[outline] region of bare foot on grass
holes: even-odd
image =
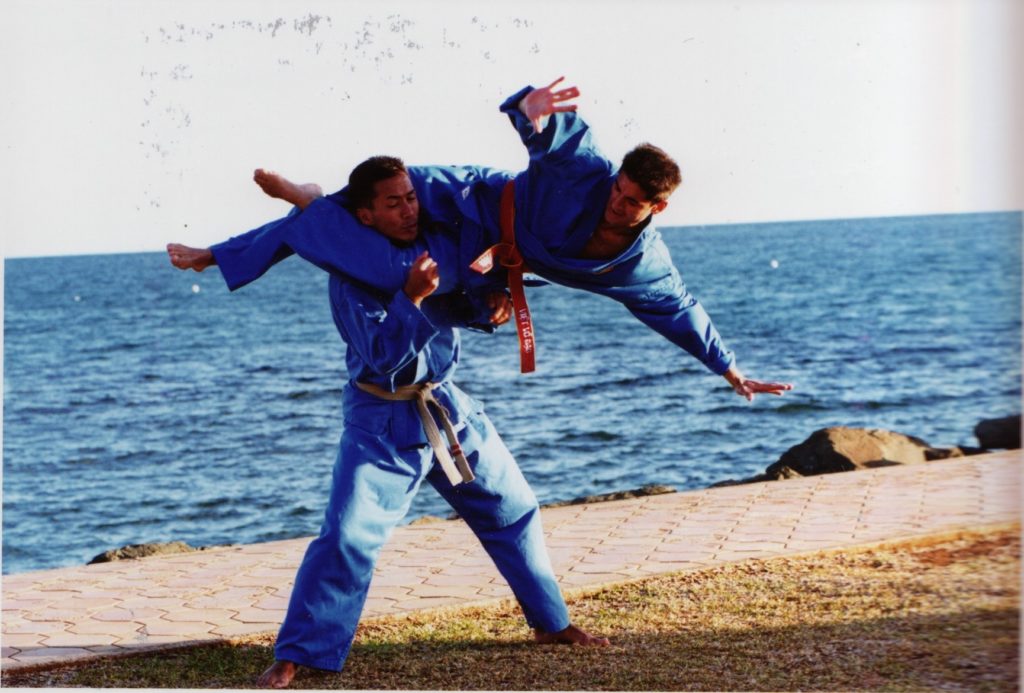
[[[323,196],[321,187],[314,183],[296,184],[276,172],[264,169],[256,169],[253,178],[259,187],[270,197],[283,200],[304,210],[313,201]]]
[[[174,267],[184,270],[191,269],[197,272],[200,272],[212,265],[216,264],[212,252],[208,249],[195,248],[174,243],[170,243],[166,247],[170,261]]]
[[[277,660],[258,678],[257,685],[262,688],[271,688],[282,689],[287,687],[294,677],[297,671],[297,665],[290,661]]]
[[[592,636],[576,626],[570,624],[567,628],[555,633],[549,633],[536,629],[534,631],[535,641],[540,644],[566,644],[603,647],[609,646],[610,642],[607,638]]]

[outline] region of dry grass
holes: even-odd
[[[363,624],[342,675],[303,670],[293,684],[299,688],[398,689],[673,690],[927,690],[1006,691],[1018,688],[1020,542],[1017,528],[972,534],[938,543],[910,543],[870,550],[745,562],[699,572],[668,575],[609,588],[569,600],[576,623],[612,638],[613,646],[604,650],[532,644],[516,608],[509,604],[371,621]],[[272,659],[272,637],[236,641],[228,645],[128,657],[44,672],[3,675],[3,686],[180,687],[248,688]]]

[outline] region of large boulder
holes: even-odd
[[[93,558],[88,564],[93,564],[132,559],[144,558],[150,556],[186,553],[200,550],[180,541],[163,543],[151,543],[130,545],[102,553]]]
[[[1021,449],[1021,414],[1001,418],[984,420],[978,423],[974,430],[975,434],[979,441],[981,447],[987,449]]]
[[[807,476],[903,464],[916,464],[928,461],[964,456],[965,451],[958,448],[935,448],[919,438],[885,430],[842,427],[831,427],[816,431],[806,440],[785,452],[777,462],[766,468],[765,474],[771,479],[793,474]]]

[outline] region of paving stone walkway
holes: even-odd
[[[727,562],[854,546],[1020,521],[1020,450],[938,462],[645,497],[638,499],[544,509],[543,516],[549,550],[563,589],[597,586],[665,572],[699,569]],[[0,667],[6,670],[227,638],[276,630],[284,615],[294,575],[310,537],[262,544],[219,548],[195,553],[2,576],[2,626]],[[363,617],[371,617],[445,606],[476,604],[508,597],[512,594],[465,524],[457,520],[399,527],[381,554]]]

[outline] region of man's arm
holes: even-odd
[[[416,359],[418,355],[437,334],[438,330],[421,309],[424,300],[436,291],[439,281],[437,265],[426,252],[418,256],[410,269],[403,289],[395,293],[390,300],[382,301],[365,290],[349,282],[335,281],[331,283],[331,306],[334,319],[347,344],[371,370],[382,375],[390,375],[400,370]]]
[[[686,288],[674,267],[668,264],[666,273],[657,280],[616,292],[618,298],[640,321],[684,350],[717,375],[724,375],[736,360],[733,352],[727,348],[705,309]]]
[[[745,397],[749,401],[753,401],[755,394],[770,394],[780,396],[785,392],[793,389],[793,385],[788,383],[762,381],[746,378],[734,363],[723,376],[738,395]]]
[[[593,276],[582,273],[577,277],[560,282],[610,297],[621,303],[642,322],[694,357],[712,372],[725,378],[737,393],[749,400],[757,393],[779,394],[792,388],[790,384],[754,380],[745,377],[736,365],[734,353],[727,348],[705,309],[687,289],[672,261],[669,251],[660,238],[654,238],[639,257],[615,267],[605,274]]]
[[[519,103],[519,109],[531,123],[536,133],[540,133],[544,130],[550,116],[558,112],[576,112],[577,105],[564,103],[579,96],[579,90],[575,87],[571,87],[557,91],[553,88],[564,80],[564,75],[555,80],[546,87],[531,90]]]
[[[793,388],[789,383],[759,381],[745,377],[736,364],[733,351],[726,349],[718,332],[703,306],[687,292],[684,293],[688,300],[677,302],[678,310],[665,310],[666,306],[650,302],[638,303],[627,307],[637,318],[688,352],[715,374],[723,376],[736,393],[751,402],[758,393],[778,395]]]
[[[787,383],[764,382],[746,378],[735,364],[735,356],[725,347],[707,312],[686,289],[662,242],[657,239],[644,253],[644,258],[626,268],[612,269],[613,275],[592,282],[586,272],[574,273],[573,281],[559,282],[610,296],[621,302],[640,320],[688,352],[713,372],[724,377],[738,394],[752,400],[756,393],[780,394],[793,387]],[[561,78],[540,89],[526,88],[508,98],[500,108],[507,115],[530,153],[530,202],[546,199],[536,193],[547,188],[544,179],[572,184],[577,181],[588,184],[601,174],[611,172],[612,167],[598,149],[585,122],[575,112],[575,105],[564,103],[580,95],[577,88],[555,90]],[[529,209],[519,209],[520,217],[532,220],[526,233],[557,237],[558,230],[543,224],[544,218],[558,214],[558,209]],[[517,206],[523,200],[517,192]]]
[[[173,266],[199,271],[214,265],[219,268],[230,290],[234,290],[257,279],[278,262],[295,254],[328,272],[347,276],[388,293],[393,293],[402,289],[409,268],[422,248],[400,248],[378,233],[362,225],[344,208],[332,200],[321,198],[312,201],[300,214],[297,209],[287,216],[204,249],[189,248],[176,244],[168,244],[168,253]]]
[[[433,296],[422,308],[432,323],[439,326],[461,328],[493,334],[497,327],[507,322],[511,318],[512,312],[511,298],[505,290],[486,290],[470,292],[454,291],[446,294]]]
[[[541,162],[551,164],[579,166],[588,162],[593,166],[608,168],[608,163],[594,141],[588,125],[575,113],[576,105],[563,103],[580,95],[575,87],[554,92],[553,87],[561,78],[550,85],[538,89],[528,86],[508,98],[500,105],[500,111],[506,114],[519,135],[530,156],[531,166]]]

